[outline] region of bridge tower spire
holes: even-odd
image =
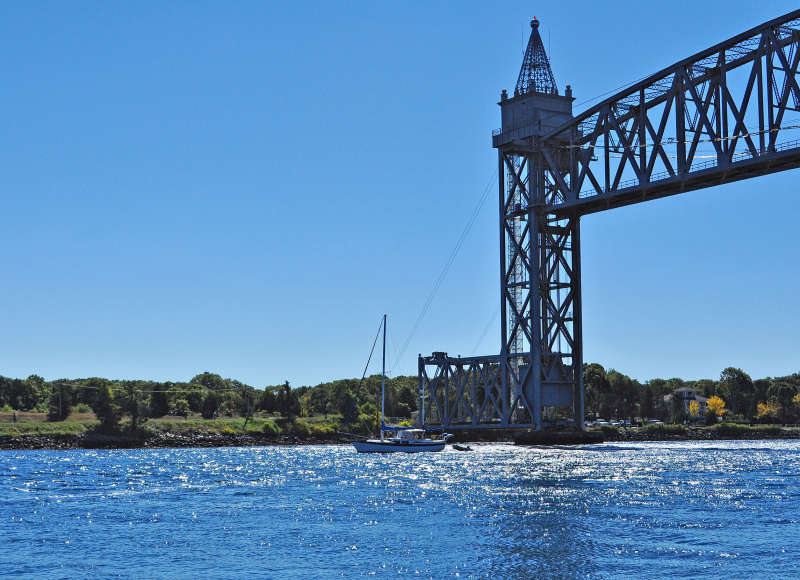
[[[538,431],[543,427],[546,408],[572,406],[576,428],[583,429],[583,406],[580,278],[579,216],[558,216],[546,210],[546,200],[555,183],[544,174],[547,163],[540,138],[572,119],[572,91],[570,85],[560,96],[539,32],[540,23],[535,17],[531,22],[531,33],[513,97],[503,90],[501,96],[502,129],[493,136],[493,145],[498,149],[501,247],[501,341],[500,364],[508,395],[507,418],[509,424],[528,424]],[[551,160],[566,177],[570,170],[569,139],[562,151]]]
[[[515,95],[522,95],[530,93],[557,95],[558,89],[545,49],[538,30],[540,23],[535,17],[530,22],[531,32],[516,85]]]

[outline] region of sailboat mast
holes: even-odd
[[[385,369],[386,347],[386,325],[387,315],[384,313],[383,322],[383,333],[382,374],[381,397],[381,423],[380,430],[381,441],[384,441],[384,433],[383,428],[385,421]]]

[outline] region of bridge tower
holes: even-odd
[[[537,430],[542,428],[542,408],[548,406],[572,406],[577,429],[583,429],[583,408],[580,265],[580,222],[578,216],[557,215],[546,212],[546,201],[553,184],[545,170],[545,151],[540,146],[540,138],[572,119],[572,95],[570,86],[560,95],[538,30],[540,22],[535,17],[531,22],[531,33],[513,96],[503,89],[500,100],[502,127],[493,134],[493,146],[498,149],[500,249],[501,335],[500,362],[511,400],[512,423],[530,423]],[[569,172],[571,148],[565,146],[552,162],[565,174]]]
[[[535,20],[513,96],[503,89],[500,100],[502,127],[493,133],[493,146],[498,149],[501,319],[501,347],[499,355],[454,357],[440,351],[418,359],[420,425],[450,429],[521,428],[541,429],[548,423],[545,409],[572,405],[576,428],[583,429],[580,226],[581,216],[800,167],[800,139],[792,131],[800,128],[793,116],[800,111],[800,10],[796,10],[752,28],[663,69],[619,91],[573,117],[571,87],[560,95]]]

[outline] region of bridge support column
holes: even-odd
[[[542,155],[534,155],[529,160],[529,181],[531,190],[529,216],[531,224],[530,279],[534,281],[530,288],[531,368],[534,374],[527,382],[526,388],[535,402],[534,415],[542,414],[542,407],[549,411],[542,416],[543,420],[553,419],[554,408],[570,408],[575,427],[583,430],[584,406],[581,307],[580,228],[580,216],[558,214],[547,211],[547,200],[552,199],[553,185],[546,177]],[[538,429],[544,421],[535,421]]]
[[[501,245],[502,355],[506,385],[510,404],[508,424],[531,423],[537,431],[551,418],[556,407],[570,408],[577,429],[583,429],[582,336],[580,318],[580,218],[576,215],[562,215],[546,211],[547,201],[552,197],[552,184],[546,177],[544,159],[540,153],[533,151],[508,152],[501,150]]]

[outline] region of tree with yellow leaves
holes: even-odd
[[[708,411],[712,413],[718,417],[722,417],[727,411],[725,408],[725,401],[721,397],[717,396],[713,396],[707,400],[707,405]]]
[[[769,399],[769,400],[757,404],[757,418],[764,421],[773,420],[777,420],[782,410],[781,405],[774,399]]]
[[[689,413],[691,417],[697,417],[699,414],[700,405],[698,401],[694,400],[693,400],[689,402]]]

